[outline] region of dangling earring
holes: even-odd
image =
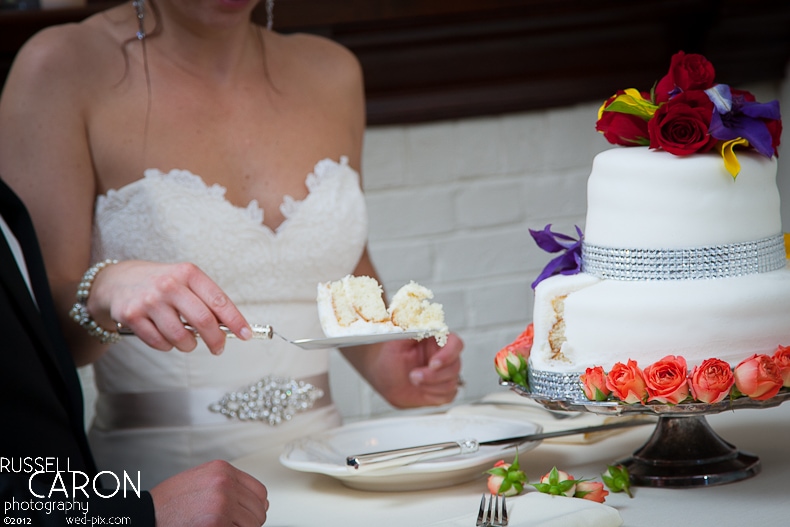
[[[268,30],[271,30],[273,26],[273,14],[274,0],[266,0],[266,12],[267,22],[266,26]]]
[[[144,0],[133,0],[132,4],[135,10],[138,21],[138,30],[136,34],[137,39],[141,41],[145,39],[146,35],[144,24],[144,19],[145,15],[144,8]]]

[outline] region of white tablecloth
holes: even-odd
[[[677,489],[637,487],[631,500],[624,494],[609,494],[605,504],[616,509],[626,527],[665,527],[669,525],[693,525],[698,526],[785,525],[790,517],[790,503],[787,499],[788,479],[790,475],[790,402],[775,408],[726,412],[706,417],[713,429],[727,441],[762,458],[762,471],[757,476],[734,483],[710,487]],[[410,492],[368,492],[350,489],[328,476],[294,471],[279,465],[279,451],[262,449],[259,453],[234,461],[235,465],[259,478],[269,489],[271,507],[266,525],[275,527],[344,526],[406,527],[440,525],[474,525],[473,517],[485,486],[485,478],[464,484],[442,489]],[[608,464],[628,456],[643,444],[653,431],[652,425],[632,429],[590,444],[545,442],[519,459],[530,480],[535,481],[555,465],[579,478],[599,479]],[[541,502],[542,497],[525,496],[511,500],[513,527],[552,525],[551,520],[568,509],[569,502]],[[589,526],[612,525],[611,509],[601,506],[580,517],[590,519]],[[557,519],[556,526],[585,525]],[[563,424],[574,427],[574,419],[564,419]],[[566,498],[575,505],[584,500]]]

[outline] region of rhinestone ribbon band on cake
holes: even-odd
[[[773,236],[755,241],[682,249],[634,249],[612,248],[582,243],[582,271],[602,279],[625,280],[689,280],[734,277],[769,272],[783,268],[787,263],[783,234]]]
[[[581,388],[579,377],[583,372],[555,372],[535,370],[530,366],[528,373],[528,379],[530,390],[533,394],[538,394],[542,397],[555,400],[582,401],[588,401]]]

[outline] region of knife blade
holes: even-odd
[[[579,434],[591,433],[651,424],[655,424],[658,420],[647,418],[637,418],[599,425],[547,432],[543,432],[492,440],[480,441],[473,439],[465,439],[412,447],[402,448],[348,456],[346,460],[347,468],[351,471],[368,471],[407,465],[419,461],[424,461],[461,454],[470,454],[478,451],[480,446],[496,446],[500,445],[517,446],[527,442]]]

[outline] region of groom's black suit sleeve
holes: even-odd
[[[31,296],[5,237],[0,234],[0,419],[3,424],[0,433],[0,497],[3,522],[30,517],[32,522],[20,521],[13,524],[43,525],[60,527],[70,524],[69,519],[110,522],[109,518],[129,518],[124,525],[146,527],[155,525],[153,503],[149,493],[141,491],[139,499],[133,491],[123,497],[123,487],[113,498],[103,498],[94,492],[92,483],[97,470],[88,445],[83,425],[83,399],[76,370],[61,333],[38,246],[30,219],[22,203],[4,182],[0,179],[0,212],[22,247],[35,299]],[[57,502],[81,502],[88,510],[75,508],[67,513],[56,510],[47,511]],[[91,483],[84,487],[90,498],[72,490],[72,478],[76,476],[80,485],[84,479],[79,473],[86,474]],[[31,479],[31,475],[47,462],[50,470]],[[111,478],[110,489],[98,489],[102,496],[116,489]],[[49,497],[36,498],[32,492]],[[56,490],[50,494],[54,481]]]

